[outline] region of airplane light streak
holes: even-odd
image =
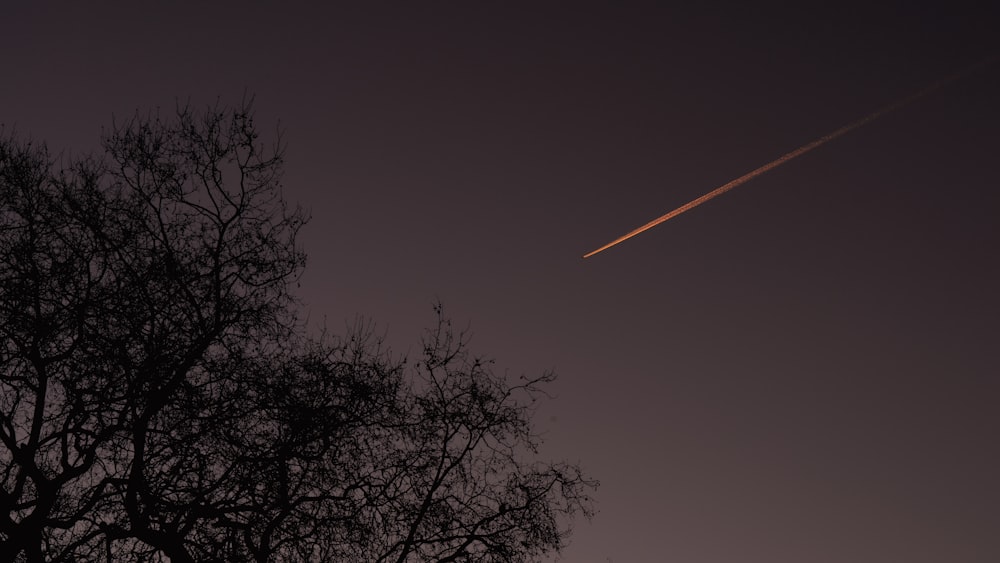
[[[612,241],[584,255],[583,258],[588,258],[612,247],[677,216],[735,188],[791,160],[817,148],[843,135],[863,126],[888,113],[900,108],[957,79],[974,70],[993,62],[999,57],[992,57],[938,81],[917,92],[910,95],[794,150],[687,203]]]

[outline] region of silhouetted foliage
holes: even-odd
[[[295,237],[306,218],[285,204],[280,195],[281,148],[261,145],[247,103],[233,110],[180,108],[167,122],[155,115],[135,117],[104,135],[102,155],[59,164],[43,146],[6,136],[0,147],[0,561],[527,561],[561,548],[570,516],[590,513],[589,491],[596,485],[571,465],[533,461],[537,440],[530,425],[532,403],[552,374],[510,382],[468,351],[465,333],[453,330],[440,309],[416,362],[394,357],[363,322],[342,337],[309,338],[295,316],[297,303],[290,292],[305,262]]]

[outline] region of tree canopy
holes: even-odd
[[[394,356],[369,324],[360,323],[343,335],[310,335],[297,316],[301,305],[291,291],[306,261],[296,238],[307,217],[281,195],[282,146],[261,143],[249,103],[232,108],[179,109],[168,118],[139,114],[104,133],[101,153],[76,159],[53,158],[46,146],[6,134],[0,144],[0,561],[528,561],[561,550],[574,514],[591,515],[593,482],[574,464],[537,461],[538,438],[531,425],[532,405],[554,374],[510,380],[469,350],[467,333],[454,329],[439,305],[417,359]]]

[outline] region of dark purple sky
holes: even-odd
[[[1000,61],[586,262],[580,255],[762,164],[987,56],[1000,54],[1000,9],[915,9],[906,1],[894,8],[721,6],[675,10],[648,5],[486,2],[460,9],[442,3],[363,3],[365,8],[248,7],[243,3],[165,3],[159,8],[79,4],[43,8],[24,2],[6,4],[0,17],[0,123],[76,153],[94,146],[101,127],[140,108],[171,107],[178,96],[199,105],[255,94],[259,122],[267,132],[280,120],[288,144],[287,195],[312,211],[304,242],[311,259],[301,289],[312,319],[337,328],[358,313],[380,322],[401,352],[412,345],[438,297],[457,321],[473,325],[475,347],[515,374],[555,368],[562,376],[537,422],[547,434],[545,456],[581,461],[601,482],[598,517],[579,524],[566,560],[576,562],[791,563],[1000,562],[1000,186]]]

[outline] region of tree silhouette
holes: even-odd
[[[267,148],[259,141],[248,102],[235,108],[179,109],[169,120],[139,115],[112,128],[102,139],[103,154],[60,163],[43,146],[9,136],[0,140],[0,460],[0,561],[527,561],[562,548],[573,514],[591,515],[589,493],[596,485],[572,465],[535,461],[537,438],[531,427],[532,404],[553,374],[512,382],[492,371],[490,362],[469,353],[467,334],[454,330],[439,305],[416,362],[393,356],[369,324],[359,323],[345,335],[310,338],[295,315],[298,303],[290,292],[305,263],[295,238],[306,217],[280,198],[281,146]]]

